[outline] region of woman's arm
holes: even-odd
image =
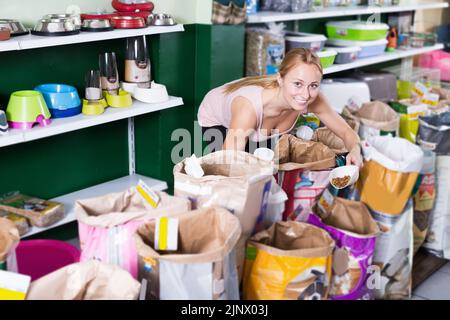
[[[233,101],[231,106],[232,116],[231,122],[223,146],[223,150],[235,150],[244,151],[249,136],[253,133],[257,126],[257,118],[256,113],[250,101],[243,97],[236,97]]]
[[[352,164],[359,166],[362,166],[362,160],[360,146],[360,140],[358,134],[346,123],[344,119],[333,110],[323,95],[319,94],[315,101],[309,106],[308,110],[316,115],[324,124],[327,127],[343,140],[346,148],[350,152],[347,156],[347,165]]]

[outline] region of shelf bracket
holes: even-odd
[[[135,142],[134,121],[134,117],[130,117],[129,119],[128,117],[128,151],[129,161],[128,159],[129,165],[129,174],[131,175],[136,173],[135,162]]]

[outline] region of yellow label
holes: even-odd
[[[136,189],[141,196],[153,207],[155,208],[157,207],[157,203],[146,193],[142,187],[138,185],[136,188]]]
[[[0,300],[25,300],[25,293],[16,291],[8,290],[9,289],[0,288]]]
[[[168,228],[168,217],[162,217],[160,218],[159,231],[159,249],[162,250],[166,250],[167,248]]]

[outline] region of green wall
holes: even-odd
[[[167,86],[169,94],[183,98],[185,105],[140,116],[135,118],[136,166],[137,173],[167,181],[170,191],[173,185],[171,150],[178,141],[170,141],[173,130],[184,127],[193,134],[198,106],[205,94],[216,86],[243,76],[244,26],[217,26],[193,24],[185,26],[185,32],[149,36],[153,79]],[[0,193],[16,190],[43,198],[51,198],[117,178],[128,174],[128,156],[127,119],[21,144],[0,148]],[[119,67],[119,74],[123,76],[123,65],[125,46],[125,39],[112,40],[20,51],[0,52],[0,104],[5,110],[11,91],[30,89],[41,83],[67,83],[77,87],[80,97],[84,96],[84,75],[87,70],[98,68],[98,53],[116,51]],[[76,222],[32,237],[69,238],[76,234]]]

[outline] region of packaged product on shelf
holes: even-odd
[[[348,200],[337,197],[330,197],[332,203],[327,206],[330,210],[325,210],[318,215],[310,214],[308,219],[308,223],[315,225],[327,231],[336,243],[336,245],[333,256],[333,263],[330,294],[331,299],[342,300],[351,300],[362,299],[367,300],[373,298],[373,291],[368,282],[375,246],[376,237],[379,232],[378,226],[371,216],[366,206],[361,202]]]
[[[140,284],[127,272],[120,267],[94,260],[72,264],[57,270],[32,282],[27,295],[27,300],[136,300],[139,294]]]
[[[270,23],[266,29],[262,28],[249,28],[246,32],[246,57],[245,61],[246,69],[246,76],[256,76],[276,74],[284,57],[285,51],[285,43],[283,30],[284,26],[283,24]]]
[[[163,192],[154,192],[159,201],[155,207],[155,201],[148,201],[142,196],[138,188],[133,187],[123,192],[113,193],[98,197],[76,201],[74,210],[77,216],[81,251],[80,261],[86,261],[92,259],[119,266],[131,273],[133,277],[137,278],[138,266],[137,253],[133,236],[138,226],[150,219],[165,216],[186,212],[190,209],[190,204],[187,199],[170,196]]]
[[[288,199],[285,210],[283,214],[283,220],[287,219],[301,221],[306,221],[308,214],[322,192],[328,184],[329,169],[335,166],[335,153],[322,143],[302,140],[292,135],[288,134],[282,136],[276,147],[276,154],[278,155],[279,171],[277,178],[278,183],[288,195]]]
[[[3,270],[17,272],[17,264],[15,250],[20,240],[19,232],[13,222],[5,218],[0,217],[0,270]]]
[[[419,146],[415,145],[403,138],[383,136],[374,136],[368,138],[362,145],[364,157],[364,164],[360,172],[360,176],[357,184],[357,188],[360,194],[360,200],[369,206],[369,208],[386,214],[399,215],[403,210],[410,196],[423,164],[423,152]]]
[[[446,155],[438,155],[436,158],[436,195],[434,208],[432,210],[430,216],[430,222],[428,234],[423,245],[430,252],[441,258],[450,259],[450,207],[449,203],[450,193],[450,156]]]
[[[437,114],[429,116],[419,117],[419,122],[420,124],[418,134],[418,144],[422,146],[423,148],[431,150],[435,152],[439,155],[450,155],[450,112],[445,112],[443,113]]]
[[[438,50],[429,52],[419,55],[419,66],[425,68],[439,69],[440,71],[442,81],[450,81],[450,66],[448,62],[450,58],[450,53],[446,52],[442,50]]]
[[[371,100],[376,100],[381,101],[386,103],[390,101],[397,100],[397,78],[395,74],[391,72],[382,70],[383,71],[376,71],[364,72],[360,71],[354,72],[349,75],[352,78],[358,79],[365,82],[369,87]]]
[[[374,101],[372,102],[364,103],[361,108],[353,114],[360,120],[359,136],[360,134],[361,139],[366,139],[371,136],[382,136],[387,135],[394,136],[398,136],[400,119],[399,115],[388,105],[380,101]]]
[[[27,219],[22,216],[3,210],[0,209],[0,217],[2,217],[7,219],[13,222],[17,228],[19,232],[20,237],[21,236],[25,234],[29,231],[30,227],[28,223]]]
[[[64,205],[60,203],[29,196],[22,194],[17,191],[5,194],[0,197],[0,209],[8,211],[24,217],[30,220],[31,224],[38,227],[46,227],[55,223],[64,218]]]
[[[411,198],[400,214],[388,214],[373,210],[369,208],[373,217],[378,224],[381,231],[377,237],[376,242],[373,260],[373,264],[379,267],[378,273],[379,279],[376,275],[372,284],[375,288],[375,297],[378,299],[408,299],[411,295],[411,279],[413,252],[413,206]]]
[[[332,254],[335,243],[327,232],[319,228],[309,224],[294,221],[276,222],[270,228],[256,234],[249,240],[247,247],[243,288],[243,298],[247,300],[326,300],[329,292],[332,263]]]
[[[291,12],[292,8],[291,5],[291,1],[293,0],[273,0],[272,6],[271,9],[278,12]]]
[[[397,102],[395,101],[390,102],[389,105],[400,115],[400,119],[399,136],[406,139],[412,143],[416,143],[417,135],[419,128],[419,116],[423,116],[427,113],[428,107],[426,104],[421,103],[417,104],[413,104],[410,99],[404,99]]]
[[[139,280],[147,283],[145,298],[149,300],[159,299],[164,300],[172,299],[179,300],[239,300],[238,277],[236,267],[234,248],[240,236],[241,230],[239,221],[233,214],[222,208],[215,207],[193,211],[175,216],[179,219],[178,237],[179,242],[177,251],[167,252],[155,250],[155,243],[156,221],[152,220],[138,228],[135,237],[139,258]]]
[[[273,2],[274,4],[275,0],[260,0],[260,10],[263,11],[270,11],[272,10]]]
[[[435,174],[436,154],[432,151],[428,150],[424,150],[424,162],[419,176],[420,183],[417,191],[414,196],[414,223],[413,227],[414,243],[414,255],[425,241],[429,229],[431,213],[434,206],[436,195],[436,178]]]
[[[273,162],[266,161],[242,151],[226,150],[212,153],[198,159],[204,172],[204,176],[197,178],[188,175],[185,170],[186,160],[179,163],[174,167],[174,194],[191,199],[193,209],[205,208],[215,206],[221,207],[230,211],[239,219],[242,229],[242,235],[237,245],[237,263],[239,275],[242,274],[245,251],[245,242],[254,231],[258,221],[263,221],[267,211],[267,202],[271,187],[272,175],[277,172]]]

